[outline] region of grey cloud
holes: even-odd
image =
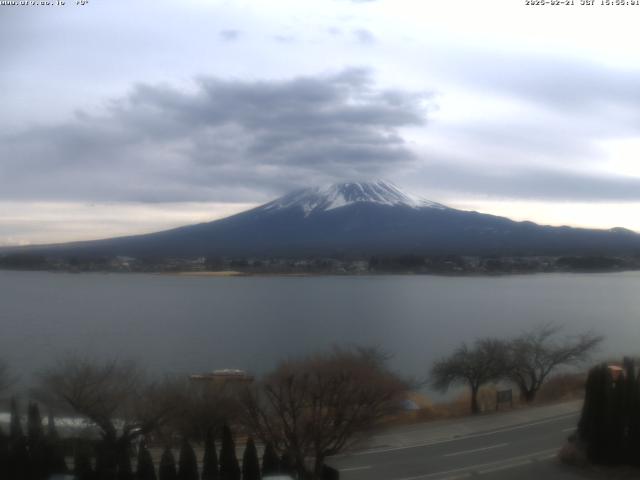
[[[221,39],[228,42],[232,42],[238,40],[240,36],[240,32],[239,30],[231,29],[227,29],[219,32],[219,35]]]
[[[353,30],[353,34],[357,41],[364,45],[371,45],[376,43],[376,38],[373,33],[366,29],[357,29]]]
[[[137,84],[126,97],[114,100],[99,114],[79,113],[74,121],[59,125],[37,126],[16,135],[0,137],[0,179],[0,199],[19,199],[165,201],[253,201],[258,196],[284,191],[293,185],[352,177],[384,176],[415,161],[414,155],[401,136],[400,129],[407,126],[420,126],[426,122],[429,94],[381,89],[374,84],[370,71],[359,69],[349,69],[338,73],[278,81],[233,81],[210,77],[200,77],[188,92],[168,85]]]
[[[446,131],[446,140],[453,145],[465,147],[458,149],[456,161],[473,161],[482,162],[488,166],[508,163],[510,168],[518,168],[524,165],[543,164],[560,164],[575,169],[586,168],[602,159],[602,151],[596,142],[605,138],[609,129],[604,130],[597,125],[590,125],[588,121],[573,122],[566,117],[555,118],[551,121],[537,118],[533,114],[526,117],[510,119],[510,121],[477,123],[453,126]],[[618,127],[618,132],[623,132],[622,128]]]
[[[614,202],[640,202],[640,178],[615,175],[602,175],[534,166],[503,169],[497,166],[466,164],[445,159],[439,159],[431,162],[423,169],[413,173],[410,182],[423,188],[467,195],[479,195],[497,198],[512,198],[547,201]]]
[[[457,84],[467,90],[471,89],[476,96],[484,95],[491,100],[502,97],[494,113],[489,102],[485,102],[486,118],[479,118],[477,109],[471,112],[469,120],[464,119],[448,127],[441,137],[455,148],[458,157],[455,161],[469,161],[473,159],[489,167],[501,164],[514,171],[529,165],[561,166],[577,172],[575,182],[568,182],[565,196],[570,198],[573,192],[582,199],[586,194],[578,191],[579,185],[589,180],[579,176],[599,163],[601,168],[610,153],[605,149],[606,141],[637,137],[640,133],[640,91],[634,86],[640,84],[640,70],[623,70],[574,59],[556,58],[530,54],[490,54],[485,52],[452,50],[444,56],[437,57],[431,67],[444,73],[440,80],[448,85]],[[549,177],[558,178],[559,173],[548,172]],[[598,198],[599,192],[595,188],[592,192],[593,198]],[[490,181],[486,192],[491,192]],[[610,195],[617,196],[614,190]]]
[[[640,104],[640,89],[636,88],[640,81],[640,68],[615,68],[591,61],[538,54],[508,53],[496,54],[492,52],[467,50],[443,52],[438,62],[444,71],[449,73],[453,81],[465,83],[470,86],[481,90],[511,96],[553,108],[583,114],[595,109],[602,109],[613,105],[617,107],[637,109]]]
[[[294,43],[296,39],[295,36],[291,35],[285,35],[280,34],[278,35],[273,36],[274,40],[279,43],[289,44]]]

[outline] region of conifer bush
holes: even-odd
[[[151,455],[149,451],[144,442],[140,444],[138,451],[136,477],[137,480],[155,480],[157,479],[153,462]]]
[[[118,462],[118,470],[116,480],[134,480],[133,469],[132,470],[130,451],[130,446],[128,445],[122,449],[119,453]]]
[[[271,443],[267,443],[264,450],[262,462],[262,472],[263,476],[274,475],[279,473],[279,459]]]
[[[201,480],[219,480],[219,473],[218,460],[213,429],[209,428],[207,432],[205,439],[202,473]]]
[[[590,370],[585,387],[585,400],[578,428],[578,439],[585,446],[587,457],[592,463],[608,465],[635,464],[640,463],[640,383],[635,362],[630,359],[624,359],[622,371],[614,375],[610,367],[604,364],[595,367]]]
[[[167,447],[164,451],[161,457],[160,462],[158,476],[159,480],[177,480],[177,472],[175,463],[175,459],[172,452],[170,448]]]
[[[242,469],[242,480],[260,480],[260,467],[256,448],[252,437],[248,437],[243,456]]]
[[[198,480],[198,470],[196,454],[188,440],[185,437],[182,442],[179,458],[178,479],[181,480]]]
[[[47,460],[48,466],[49,464],[50,473],[55,474],[64,474],[68,472],[68,468],[66,462],[59,435],[57,431],[53,414],[50,411],[48,417],[47,430],[45,440]]]
[[[220,480],[241,480],[241,470],[237,459],[235,445],[230,429],[226,424],[223,428],[222,445],[220,455]]]
[[[294,477],[296,476],[296,467],[294,463],[294,459],[289,452],[285,451],[280,458],[280,471],[282,474]]]
[[[17,402],[15,398],[11,398],[10,429],[8,443],[7,478],[16,478],[14,479],[28,478],[30,474],[30,462],[28,450],[27,439],[24,434]]]
[[[73,472],[77,480],[90,480],[94,479],[94,472],[91,461],[91,457],[88,450],[85,446],[77,446],[75,450],[74,457],[74,468]]]
[[[4,433],[0,427],[0,472],[8,472],[9,464],[8,465],[9,457],[9,444],[8,437]]]

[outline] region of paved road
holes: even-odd
[[[547,418],[470,434],[444,440],[431,440],[406,446],[395,446],[387,448],[377,448],[332,458],[329,463],[340,470],[342,480],[435,480],[464,478],[509,479],[543,479],[547,480],[580,478],[575,472],[560,465],[556,459],[556,452],[574,429],[578,419],[578,412],[574,411]],[[464,422],[450,423],[453,432]],[[493,416],[492,422],[499,423],[500,416]],[[423,427],[427,432],[428,424]]]

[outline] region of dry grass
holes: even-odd
[[[381,422],[385,426],[397,426],[446,419],[462,418],[470,415],[470,393],[466,390],[451,401],[434,404],[427,396],[413,392],[407,397],[416,403],[420,408],[419,410],[402,412]],[[533,405],[542,405],[557,402],[575,400],[583,397],[586,373],[563,373],[551,377],[540,390],[537,398]],[[495,385],[489,385],[481,388],[478,397],[481,413],[487,413],[496,412],[496,393],[498,389]],[[526,408],[530,406],[520,401],[518,393],[514,388],[513,393],[513,408]],[[511,410],[509,405],[500,406],[500,411]]]
[[[586,379],[586,373],[567,373],[555,375],[548,380],[539,391],[536,403],[541,404],[578,399],[584,397],[584,387]]]
[[[385,426],[391,426],[404,425],[444,419],[459,418],[470,415],[470,397],[469,393],[465,392],[448,402],[435,404],[426,396],[415,392],[408,394],[408,399],[416,403],[420,408],[419,410],[402,412],[385,420],[382,424]],[[496,388],[493,386],[487,386],[480,389],[478,400],[480,405],[481,411],[495,411]]]

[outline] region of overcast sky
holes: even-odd
[[[63,6],[0,6],[0,245],[87,239],[150,231],[222,217],[260,203],[298,187],[347,180],[387,179],[408,191],[448,205],[551,224],[640,229],[640,6],[555,6],[526,6],[524,0],[371,0],[233,0],[92,0],[80,7],[73,0]]]

